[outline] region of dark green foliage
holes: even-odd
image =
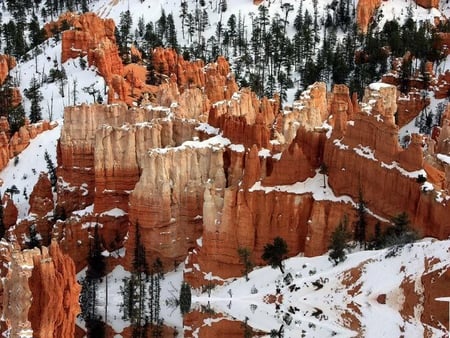
[[[427,180],[425,176],[421,174],[420,173],[416,179],[416,183],[417,182],[421,184],[426,182]]]
[[[395,245],[402,245],[416,241],[419,237],[416,231],[411,227],[409,218],[406,212],[402,212],[391,219],[393,226],[388,227],[383,235],[383,247],[387,247]]]
[[[39,248],[41,247],[41,243],[39,239],[39,235],[36,229],[36,225],[34,224],[29,227],[29,236],[27,241],[26,242],[27,247],[28,249]]]
[[[16,185],[13,184],[11,187],[6,189],[5,192],[10,194],[12,198],[13,194],[19,194],[20,192]]]
[[[38,19],[35,14],[33,16],[29,24],[28,23],[28,27],[30,34],[30,38],[31,42],[30,47],[33,48],[37,47],[39,45],[44,42],[46,37],[45,35],[45,31],[44,29],[40,27]]]
[[[370,242],[368,248],[373,250],[377,250],[382,248],[383,246],[383,239],[381,230],[381,226],[380,222],[378,222],[375,224],[374,233],[374,238]]]
[[[90,318],[86,320],[87,337],[90,338],[105,338],[106,336],[106,325],[101,319],[97,318]]]
[[[33,76],[32,80],[31,80],[29,88],[24,91],[25,96],[31,101],[30,116],[30,121],[31,123],[35,123],[41,120],[42,120],[42,116],[41,112],[42,112],[41,106],[40,104],[43,98],[43,96],[40,90],[40,85],[37,79]]]
[[[98,285],[97,280],[93,279],[84,278],[80,283],[82,287],[81,289],[79,301],[81,309],[81,316],[87,323],[92,320],[98,320],[99,318],[96,308],[97,302],[97,293]]]
[[[239,247],[238,249],[238,253],[240,261],[243,265],[243,271],[245,275],[245,277],[247,281],[249,280],[248,275],[248,273],[252,270],[253,266],[253,262],[251,260],[251,252],[249,248],[245,247]]]
[[[273,243],[269,243],[264,246],[264,250],[263,255],[260,257],[269,264],[273,268],[280,268],[281,273],[284,273],[283,259],[287,258],[288,248],[286,241],[280,237],[276,237],[273,241]]]
[[[56,188],[57,178],[56,172],[56,168],[50,156],[46,150],[44,153],[44,158],[46,162],[47,170],[48,168],[48,173],[50,177],[50,182],[55,192]]]
[[[90,241],[90,246],[89,255],[87,260],[87,264],[86,279],[98,279],[104,276],[105,274],[106,263],[105,258],[102,254],[103,248],[101,236],[99,235],[98,224],[96,222],[94,229],[94,233]]]
[[[362,248],[366,248],[366,233],[367,221],[366,216],[367,212],[366,207],[366,203],[364,199],[361,190],[359,193],[359,199],[357,207],[357,217],[356,222],[354,226],[354,237],[355,241],[360,242],[358,243],[364,247]]]
[[[10,128],[10,131],[11,135],[12,135],[20,129],[25,123],[25,111],[21,103],[16,107],[10,108],[8,114],[8,120]]]
[[[135,243],[133,260],[132,262],[133,270],[138,273],[143,273],[146,275],[150,274],[149,273],[149,268],[146,259],[145,247],[143,245],[141,239],[140,228],[138,223],[136,221],[135,226]]]
[[[336,229],[333,232],[330,239],[329,250],[330,250],[329,255],[329,259],[335,266],[346,259],[346,250],[349,246],[348,247],[348,242],[351,238],[350,234],[347,229],[348,218],[345,214],[344,217],[340,222]]]
[[[132,18],[131,13],[128,9],[127,11],[121,13],[120,16],[120,20],[118,29],[116,31],[116,36],[120,51],[123,54],[127,51],[128,45],[131,41],[131,36]]]
[[[190,311],[191,303],[191,289],[189,285],[185,282],[183,282],[181,286],[179,299],[180,309],[180,310],[183,315],[189,312]]]

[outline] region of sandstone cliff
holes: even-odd
[[[7,326],[10,331],[11,336],[21,336],[33,332],[33,337],[47,337],[51,336],[62,337],[73,337],[75,329],[75,320],[79,310],[78,300],[80,288],[76,281],[75,271],[73,261],[67,256],[62,254],[56,242],[52,243],[48,248],[42,247],[42,252],[38,249],[21,251],[12,244],[1,242],[1,258],[7,268],[2,268],[2,274],[4,278],[2,290],[3,298],[3,317],[8,319]]]

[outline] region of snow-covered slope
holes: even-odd
[[[390,249],[357,252],[349,255],[346,261],[334,267],[326,256],[309,258],[295,257],[285,261],[285,273],[266,267],[254,270],[249,276],[249,282],[243,277],[215,288],[209,297],[205,294],[194,297],[195,304],[209,304],[214,311],[226,314],[231,318],[246,322],[251,326],[266,332],[283,327],[285,337],[329,337],[333,336],[340,337],[423,337],[425,329],[432,333],[432,337],[444,337],[446,332],[429,327],[420,321],[423,303],[412,304],[416,307],[416,317],[404,318],[401,312],[405,299],[401,284],[408,279],[416,283],[420,294],[420,276],[433,271],[446,271],[450,266],[450,241],[425,240],[422,242],[408,245],[395,252]],[[275,303],[267,302],[267,295],[275,295],[279,301]],[[377,301],[378,295],[388,295],[385,305]],[[426,266],[428,260],[440,260],[438,264]],[[352,328],[349,318],[353,316],[358,325]],[[351,269],[361,272],[359,276],[351,276]],[[441,296],[450,296],[450,290]]]

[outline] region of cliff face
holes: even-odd
[[[380,5],[381,4],[381,0],[363,0],[358,2],[356,10],[356,19],[359,27],[361,31],[365,33],[366,32],[376,10]]]
[[[397,133],[398,127],[392,123],[392,115],[393,107],[387,102],[394,102],[394,93],[390,93],[391,99],[387,98],[386,94],[382,94],[384,105],[380,103],[381,100],[375,101],[368,99],[354,119],[347,122],[347,130],[343,137],[338,140],[332,138],[326,142],[324,159],[329,169],[329,182],[335,192],[339,195],[345,194],[357,198],[359,191],[363,193],[371,209],[385,217],[390,217],[403,211],[407,212],[410,218],[421,234],[444,238],[450,231],[448,226],[436,219],[449,210],[446,203],[440,203],[436,195],[422,189],[416,179],[420,174],[426,177],[428,172],[433,173],[433,168],[428,169],[424,164],[422,148],[423,140],[419,135],[413,135],[410,145],[404,150],[399,148],[397,141]],[[373,190],[374,179],[379,183],[379,188]],[[433,174],[429,179],[433,182]]]
[[[14,57],[9,55],[0,55],[0,84],[3,84],[9,74],[10,70],[14,68],[16,65],[16,61]]]
[[[79,298],[80,287],[77,283],[73,261],[67,256],[62,254],[57,243],[53,242],[49,248],[42,247],[42,252],[38,249],[21,251],[9,244],[2,243],[1,252],[1,258],[4,266],[9,266],[6,270],[2,267],[2,274],[5,278],[2,291],[3,295],[3,316],[9,320],[7,324],[12,336],[20,336],[32,328],[34,337],[70,337],[74,335],[76,315],[79,311],[78,296]]]

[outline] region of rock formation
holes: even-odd
[[[356,18],[358,25],[358,26],[363,33],[366,33],[369,25],[377,8],[381,5],[381,0],[363,0],[358,2],[356,10]]]
[[[14,57],[9,55],[0,55],[0,84],[3,84],[9,74],[10,70],[14,68],[16,65],[16,61]]]
[[[150,106],[130,109],[122,104],[67,107],[58,151],[58,206],[70,218],[57,227],[63,249],[72,252],[78,270],[85,263],[88,247],[89,222],[97,222],[100,216],[105,247],[114,250],[124,244],[124,236],[128,231],[127,251],[132,251],[135,244],[135,223],[139,226],[142,241],[151,261],[157,255],[168,268],[181,261],[188,250],[192,251],[189,266],[200,265],[203,271],[215,271],[222,277],[240,274],[241,268],[236,248],[242,246],[250,248],[255,263],[262,264],[260,257],[265,244],[278,235],[287,239],[291,254],[318,255],[326,250],[330,234],[345,214],[352,220],[356,212],[350,200],[329,198],[317,201],[312,190],[305,189],[308,180],[322,181],[319,168],[326,168],[331,194],[352,196],[355,204],[361,190],[372,211],[387,219],[405,210],[422,234],[445,237],[449,229],[437,221],[448,209],[422,190],[416,178],[429,172],[431,183],[437,183],[439,169],[424,166],[421,137],[414,135],[408,148],[403,150],[398,143],[398,128],[393,117],[398,108],[396,87],[381,83],[369,86],[360,105],[351,99],[346,86],[336,86],[332,93],[327,93],[324,84],[317,83],[305,91],[293,107],[280,113],[278,100],[257,99],[250,91],[244,89],[227,98],[227,94],[207,93],[196,87],[186,88],[180,93],[172,80],[159,86],[155,99],[168,108]],[[219,79],[228,68],[218,62],[211,73]],[[188,277],[193,284],[200,285],[204,279],[192,269]],[[91,213],[81,218],[70,213],[92,205]],[[382,189],[371,189],[375,177]],[[371,219],[368,233],[372,233],[376,219]],[[204,244],[197,248],[196,239],[202,236]],[[222,100],[210,104],[209,97]],[[127,257],[125,265],[130,266],[131,257]]]
[[[79,310],[78,300],[80,288],[75,279],[75,270],[72,260],[67,256],[62,254],[56,242],[52,243],[49,248],[36,249],[21,251],[12,244],[2,242],[0,251],[3,264],[2,273],[4,279],[2,291],[3,297],[3,318],[8,318],[7,326],[10,331],[11,336],[21,336],[33,332],[33,337],[46,337],[50,336],[63,337],[73,337],[75,328],[75,320]]]
[[[30,213],[34,214],[38,217],[42,217],[46,215],[54,209],[53,197],[52,190],[52,186],[47,174],[41,172],[38,181],[34,187],[29,199],[30,207]]]

